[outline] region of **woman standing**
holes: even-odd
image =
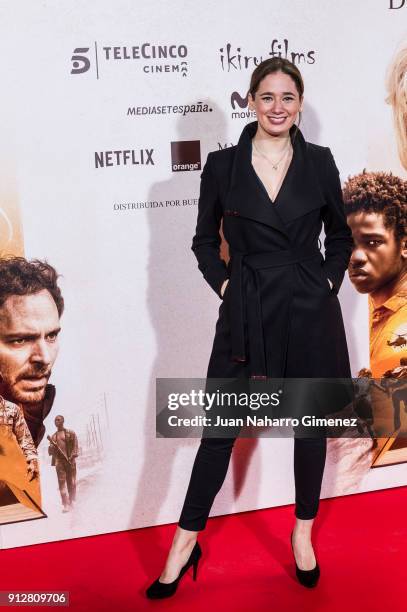
[[[272,58],[261,63],[252,74],[249,93],[249,107],[256,112],[257,121],[246,125],[236,146],[209,154],[202,175],[197,225],[192,247],[204,278],[222,300],[207,374],[208,378],[350,377],[349,359],[340,306],[337,296],[351,254],[352,240],[344,212],[339,174],[329,148],[307,143],[295,122],[302,110],[304,86],[300,72],[294,64],[282,58]],[[148,598],[163,598],[174,594],[180,579],[189,567],[194,566],[194,578],[201,552],[196,536],[205,526],[213,501],[225,478],[235,438],[202,438],[175,536],[163,572],[147,590]],[[326,455],[326,438],[296,438],[294,444],[294,468],[296,495],[296,522],[291,536],[298,580],[307,587],[316,586],[320,573],[311,542],[311,529],[317,510]],[[219,256],[220,239],[219,230],[222,218],[224,235],[231,251],[228,266]],[[325,260],[317,245],[323,223],[325,231]]]

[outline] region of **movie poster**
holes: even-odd
[[[344,188],[344,197],[348,223],[352,230],[354,248],[349,266],[349,277],[356,290],[368,296],[369,313],[370,365],[357,373],[371,383],[364,393],[366,406],[370,401],[376,410],[364,414],[377,434],[374,444],[372,467],[386,466],[407,461],[407,184],[405,173],[401,177],[386,166],[378,172],[365,170],[348,178]],[[407,171],[407,38],[401,44],[388,66],[386,78],[386,102],[391,106],[394,131],[394,135],[401,166]]]

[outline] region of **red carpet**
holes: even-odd
[[[314,530],[314,544],[321,568],[321,578],[316,590],[307,590],[296,582],[289,538],[293,517],[293,506],[243,513],[233,516],[210,519],[207,528],[199,537],[204,554],[199,565],[197,581],[193,582],[190,571],[183,579],[174,598],[160,601],[149,601],[144,596],[144,589],[160,572],[175,526],[171,525],[1,551],[0,590],[57,590],[70,592],[70,609],[75,611],[118,612],[154,610],[233,612],[261,611],[290,612],[318,611],[403,612],[407,607],[407,527],[406,522],[407,486],[383,491],[349,496],[321,502],[320,511]]]

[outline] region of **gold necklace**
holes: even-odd
[[[276,162],[272,162],[264,153],[259,150],[254,141],[254,139],[252,139],[252,143],[257,153],[269,162],[274,170],[277,170],[279,165],[286,155],[287,151],[290,149],[290,145],[291,145],[290,139],[288,140],[288,144],[281,158]]]

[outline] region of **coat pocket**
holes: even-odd
[[[322,264],[321,264],[320,268],[319,266],[320,276],[321,280],[324,286],[328,291],[329,293],[333,293],[333,284],[331,288],[331,286]]]
[[[226,300],[224,299],[226,298],[229,291],[230,279],[231,278],[229,278],[223,294],[222,299],[222,300]]]

